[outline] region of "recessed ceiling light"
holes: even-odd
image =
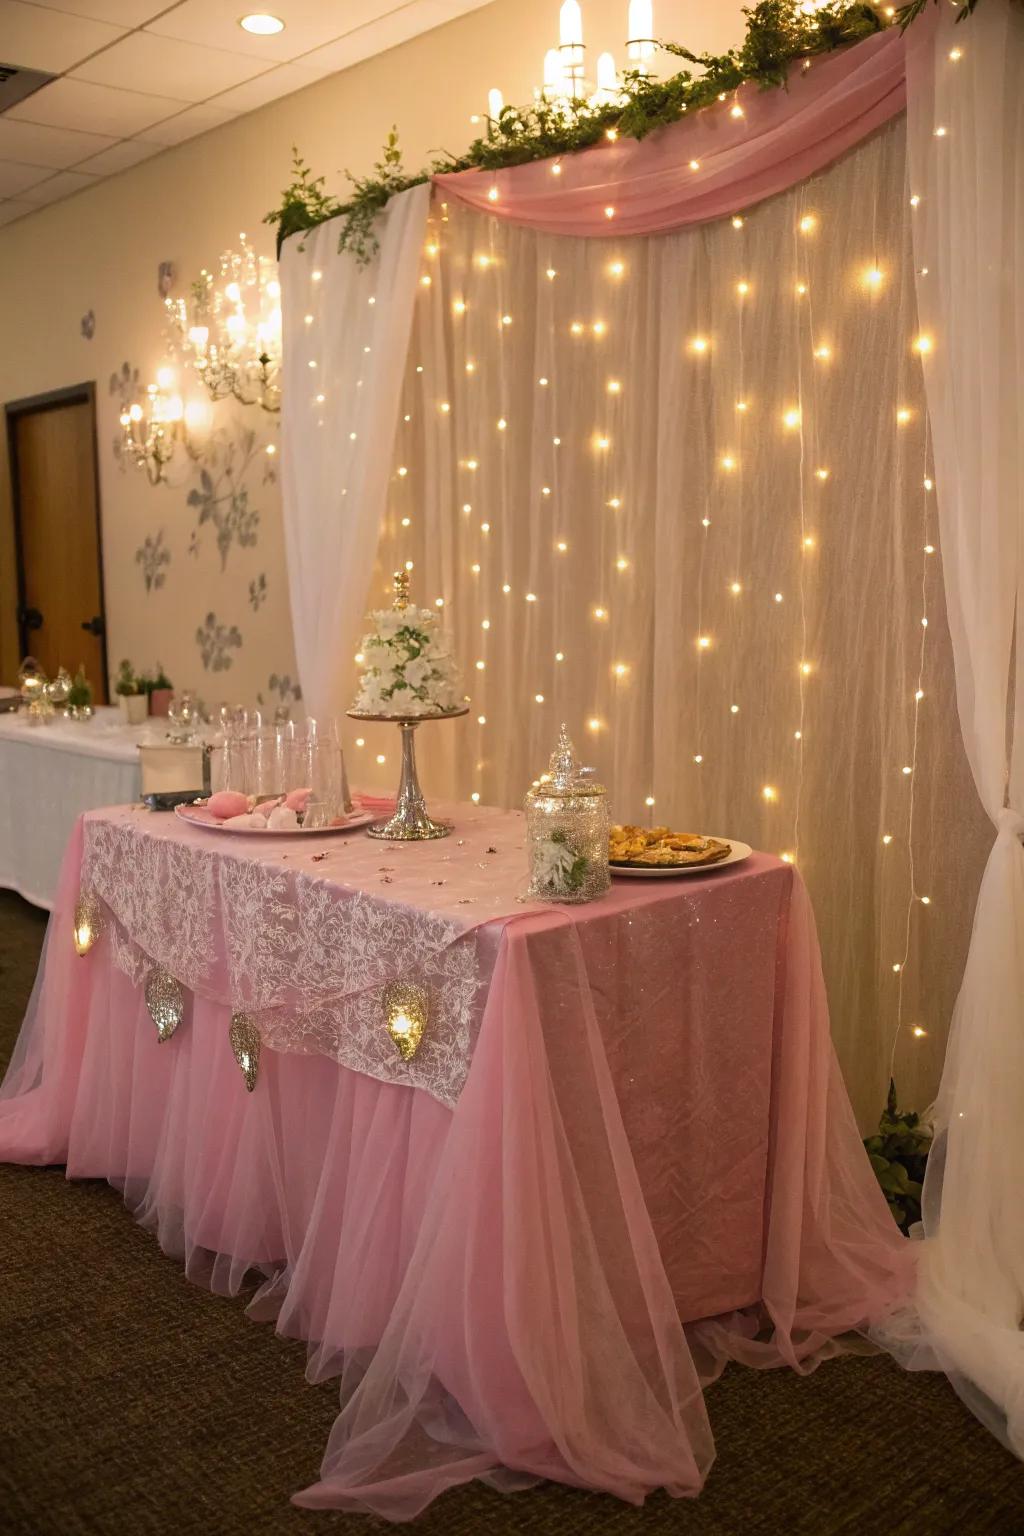
[[[267,36],[276,34],[282,31],[285,25],[284,21],[277,17],[266,13],[253,13],[240,18],[239,24],[243,29],[254,35]]]

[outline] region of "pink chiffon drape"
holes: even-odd
[[[589,237],[650,235],[733,215],[817,173],[904,109],[906,102],[904,38],[895,27],[847,49],[793,67],[787,87],[763,92],[748,84],[717,104],[639,140],[625,137],[555,161],[547,159],[493,172],[473,170],[435,175],[433,182],[439,196],[459,200],[479,210],[547,233]]]
[[[235,1293],[254,1272],[261,1283],[249,1310],[310,1343],[310,1376],[341,1375],[342,1406],[317,1481],[297,1502],[409,1519],[447,1487],[480,1475],[508,1488],[545,1476],[638,1502],[653,1488],[697,1494],[714,1454],[701,1388],[729,1359],[808,1370],[837,1348],[837,1336],[881,1319],[911,1287],[911,1254],[892,1224],[864,1155],[832,1053],[813,920],[800,877],[764,854],[695,883],[618,886],[605,901],[571,914],[558,910],[505,922],[469,1078],[454,1112],[415,1088],[379,1082],[322,1058],[264,1051],[257,1091],[248,1095],[227,1043],[228,1007],[192,994],[177,1034],[160,1045],[139,991],[116,967],[103,940],[81,961],[69,938],[82,855],[77,837],[69,850],[36,994],[0,1102],[0,1158],[67,1164],[69,1177],[106,1177],[195,1280]]]

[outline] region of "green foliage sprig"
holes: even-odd
[[[922,1122],[918,1113],[898,1110],[895,1083],[891,1079],[886,1107],[880,1119],[878,1132],[865,1140],[864,1146],[895,1220],[905,1234],[921,1217],[921,1195],[927,1160],[932,1145],[933,1133],[930,1126]]]
[[[760,0],[745,9],[746,31],[742,45],[723,54],[695,53],[680,44],[664,41],[658,46],[687,65],[667,80],[654,80],[637,72],[626,73],[618,101],[607,104],[535,102],[523,107],[506,106],[497,119],[488,119],[488,134],[475,140],[462,155],[441,154],[428,168],[410,176],[404,171],[396,128],[392,128],[379,161],[365,178],[347,173],[353,190],[344,202],[325,193],[323,177],[312,178],[309,168],[294,150],[293,181],[284,191],[280,206],[266,215],[264,222],[276,226],[278,254],[289,236],[304,233],[329,219],[340,218],[339,250],[350,250],[361,264],[369,261],[376,249],[374,222],[392,196],[427,181],[432,175],[471,169],[497,170],[585,149],[608,135],[638,138],[713,103],[749,81],[761,89],[784,87],[791,65],[857,42],[885,29],[890,24],[872,4],[838,0],[807,16],[793,0]],[[904,28],[922,12],[929,0],[912,0],[898,11],[892,21]],[[980,0],[964,0],[960,19],[974,11]]]

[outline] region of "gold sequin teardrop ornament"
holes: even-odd
[[[398,981],[387,983],[383,992],[383,1007],[386,1026],[402,1058],[407,1061],[414,1057],[418,1049],[429,1020],[429,998],[425,989],[415,984]]]
[[[177,980],[161,967],[156,967],[147,974],[145,981],[145,999],[147,1008],[156,1026],[160,1044],[170,1038],[182,1021],[185,1001],[183,988]]]
[[[100,905],[96,897],[91,892],[83,891],[76,902],[73,917],[73,942],[77,955],[84,956],[89,952],[101,934],[103,923]]]
[[[229,1037],[232,1050],[236,1060],[243,1074],[247,1091],[252,1092],[257,1082],[261,1050],[261,1038],[259,1032],[251,1018],[246,1013],[234,1013],[231,1018]]]

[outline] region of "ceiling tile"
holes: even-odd
[[[124,35],[124,29],[16,0],[0,0],[0,39],[4,62],[24,67],[55,73],[63,72]]]
[[[8,198],[21,194],[47,176],[49,172],[36,166],[23,164],[14,161],[0,160],[0,197]]]
[[[255,78],[217,96],[213,104],[229,108],[240,113],[248,112],[279,98],[317,82],[326,71],[317,71],[295,64],[284,64],[261,74]]]
[[[158,84],[163,91],[186,102],[200,102],[259,73],[262,65],[250,57],[139,32],[132,34],[72,72],[70,77],[110,86],[119,86],[130,80]]]
[[[14,200],[0,202],[0,225],[8,224],[28,213],[34,211],[33,205]]]
[[[168,8],[168,0],[132,0],[48,0],[48,6],[59,11],[115,24],[124,28],[133,28],[144,24]]]
[[[356,4],[346,8],[346,32],[335,40],[305,56],[299,61],[303,68],[314,68],[322,74],[343,69],[390,48],[464,13],[488,4],[491,0],[413,0],[381,14],[383,7],[368,0],[357,0]]]
[[[239,25],[239,18],[249,10],[264,9],[263,1],[244,4],[237,0],[185,0],[170,12],[151,23],[147,31],[183,39],[193,43],[244,53],[268,62],[289,60],[335,38],[352,27],[391,8],[395,0],[355,0],[343,5],[326,0],[265,0],[265,8],[285,22],[284,31],[269,37],[259,37],[245,32]],[[355,20],[349,19],[352,12],[358,13]]]
[[[116,144],[116,138],[52,128],[32,123],[16,121],[8,114],[0,115],[0,157],[18,160],[24,163],[54,169],[66,168],[89,156],[96,154]]]
[[[145,141],[165,147],[175,145],[185,140],[234,120],[237,114],[221,109],[217,103],[194,106],[145,130]]]
[[[115,143],[109,148],[81,162],[76,168],[84,172],[101,176],[115,174],[131,167],[145,159],[160,152],[162,146],[154,143],[148,143],[138,139],[131,139]]]
[[[45,86],[4,115],[15,120],[36,122],[55,127],[72,127],[116,138],[132,136],[189,104],[185,101],[106,87],[75,79],[61,78]]]
[[[60,172],[22,193],[22,200],[40,206],[57,201],[85,188],[96,184],[100,178],[69,170]]]

